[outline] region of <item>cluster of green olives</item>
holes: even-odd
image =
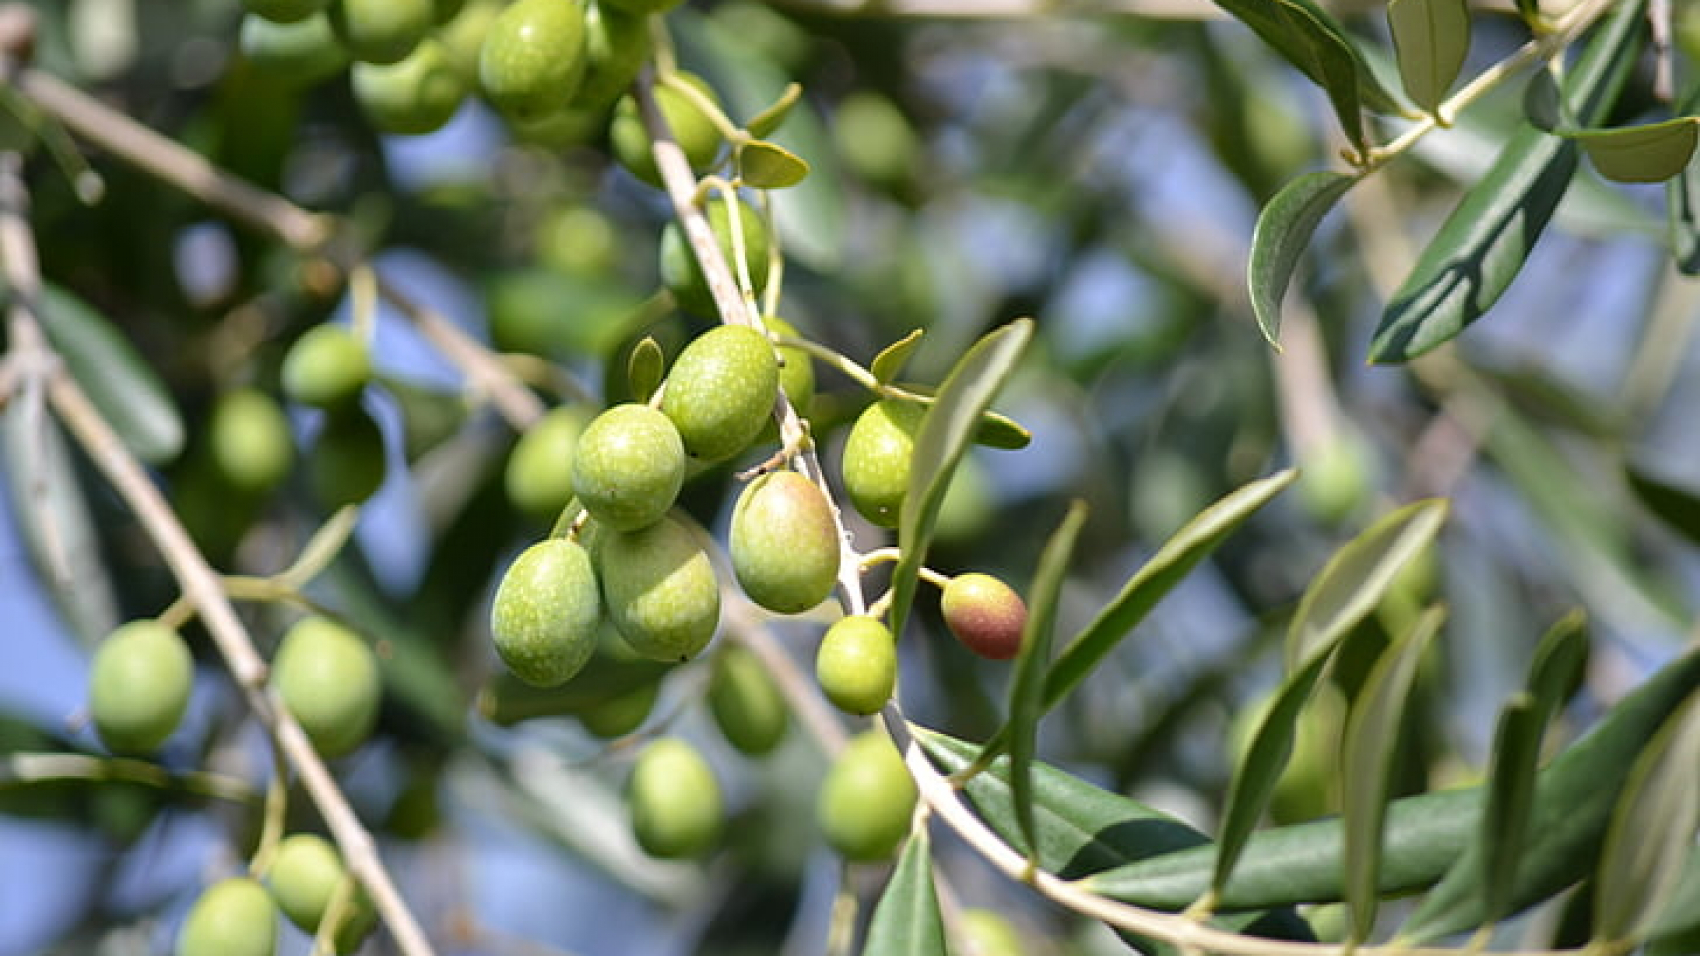
[[[336,847],[317,834],[299,833],[286,836],[276,847],[262,882],[247,876],[226,878],[208,886],[192,905],[178,934],[176,956],[271,956],[275,953],[279,910],[304,933],[316,935],[340,893],[346,899],[330,939],[336,954],[353,953],[377,925],[377,912],[366,893],[351,878]]]
[[[322,503],[330,509],[365,501],[382,485],[386,470],[382,435],[377,423],[359,401],[373,375],[369,346],[351,327],[342,324],[322,323],[308,330],[289,347],[280,370],[284,395],[297,404],[323,410],[323,420],[308,464],[310,484]]]

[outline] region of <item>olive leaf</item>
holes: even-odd
[[[1387,18],[1394,45],[1403,87],[1413,102],[1427,112],[1436,113],[1464,65],[1470,42],[1470,20],[1466,0],[1389,0]]]
[[[1292,276],[1299,256],[1304,251],[1321,220],[1359,177],[1331,171],[1314,171],[1287,183],[1260,211],[1254,229],[1248,264],[1248,285],[1254,313],[1266,340],[1278,347],[1281,302]]]
[[[908,839],[891,878],[874,911],[862,953],[867,956],[947,956],[946,938],[933,878],[930,840],[924,829],[918,829]]]
[[[1626,183],[1662,182],[1678,175],[1687,167],[1700,139],[1700,116],[1684,116],[1652,124],[1604,129],[1557,130],[1559,135],[1580,142],[1597,170],[1608,179]]]
[[[652,336],[646,336],[632,347],[627,362],[627,376],[631,393],[641,402],[647,402],[662,383],[665,373],[665,357],[659,344]]]
[[[902,338],[881,350],[870,363],[869,370],[879,384],[888,384],[894,381],[924,337],[925,329],[916,328]]]
[[[768,137],[781,126],[801,97],[802,87],[794,82],[790,82],[772,103],[747,121],[746,128],[754,137]]]
[[[810,168],[807,162],[783,147],[761,140],[755,140],[741,145],[737,151],[738,172],[745,183],[756,188],[773,189],[790,187],[800,183],[807,177]]]

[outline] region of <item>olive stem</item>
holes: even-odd
[[[0,765],[0,791],[46,782],[69,780],[130,783],[238,803],[253,803],[260,797],[248,782],[239,778],[207,771],[172,772],[153,762],[123,757],[101,757],[82,754],[34,752],[15,752],[5,756]]]
[[[430,956],[433,950],[377,853],[376,845],[305,734],[266,682],[268,668],[225,592],[220,576],[208,563],[146,470],[131,454],[73,377],[55,362],[45,384],[49,404],[117,494],[130,507],[171,570],[186,598],[196,606],[211,638],[253,711],[299,776],[356,875],[366,885],[402,951],[409,956]],[[0,267],[15,294],[10,314],[14,348],[29,347],[54,355],[41,333],[34,292],[41,286],[34,241],[28,219],[29,195],[21,175],[21,158],[13,152],[0,155]]]

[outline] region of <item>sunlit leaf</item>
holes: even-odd
[[[947,956],[946,939],[933,877],[929,838],[924,830],[917,830],[908,840],[891,878],[874,911],[863,950],[865,956]]]
[[[1394,43],[1402,82],[1406,93],[1418,106],[1430,113],[1436,112],[1464,65],[1470,43],[1470,20],[1466,0],[1389,0],[1387,18]]]
[[[790,187],[801,183],[809,174],[809,163],[783,147],[765,141],[757,140],[742,145],[737,152],[740,175],[746,184],[757,188],[774,189]]]
[[[1488,310],[1515,278],[1569,185],[1577,163],[1577,144],[1525,124],[1505,145],[1493,167],[1467,193],[1423,251],[1414,268],[1391,297],[1369,349],[1370,361],[1381,363],[1407,361],[1455,337]],[[1566,77],[1565,101],[1580,124],[1600,123],[1631,70],[1644,28],[1643,0],[1618,4]]]
[[[1304,251],[1322,218],[1358,179],[1353,176],[1331,171],[1314,171],[1287,183],[1260,211],[1254,230],[1248,265],[1248,282],[1253,309],[1264,336],[1272,344],[1278,344],[1281,301],[1289,284],[1300,254]]]
[[[1032,319],[1020,319],[989,332],[963,355],[952,369],[926,413],[916,435],[911,474],[899,522],[899,544],[902,555],[892,575],[888,625],[900,635],[915,592],[919,574],[951,476],[969,444],[979,420],[1009,378],[1033,333]]]
[[[1598,129],[1559,130],[1560,135],[1580,142],[1599,173],[1611,180],[1628,183],[1644,183],[1661,182],[1676,176],[1686,168],[1700,139],[1700,117],[1687,116],[1647,125]]]
[[[908,360],[920,343],[925,333],[924,329],[916,328],[902,338],[881,350],[870,363],[869,369],[875,379],[883,384],[890,384],[900,375]]]
[[[1445,617],[1443,609],[1432,608],[1422,614],[1407,632],[1392,643],[1373,667],[1358,696],[1348,719],[1342,749],[1345,890],[1352,923],[1351,938],[1361,942],[1373,929],[1379,893],[1382,845],[1395,746],[1422,657]]]

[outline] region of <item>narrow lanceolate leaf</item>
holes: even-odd
[[[802,182],[808,175],[810,168],[805,160],[783,147],[760,139],[743,144],[738,150],[738,163],[739,175],[747,185],[763,189],[773,189],[790,187]]]
[[[63,359],[67,368],[132,454],[149,464],[161,464],[173,460],[181,452],[185,438],[184,425],[170,394],[155,372],[111,321],[75,295],[49,284],[42,289],[39,320],[51,344]]]
[[[1521,908],[1547,897],[1594,871],[1599,842],[1617,787],[1652,734],[1700,684],[1700,652],[1691,651],[1667,665],[1615,705],[1587,735],[1560,754],[1539,775],[1526,848],[1519,865],[1511,905]],[[1391,803],[1386,822],[1378,883],[1382,894],[1408,894],[1434,886],[1403,933],[1412,942],[1471,929],[1482,922],[1481,849],[1475,846],[1484,796],[1480,788],[1463,788],[1402,798]],[[1218,911],[1256,909],[1298,902],[1331,902],[1343,899],[1343,825],[1337,818],[1259,831],[1248,842],[1232,877],[1217,897]],[[1170,910],[1183,908],[1210,889],[1217,855],[1215,847],[1204,845],[1157,853],[1081,880],[1081,888],[1137,905]],[[1139,832],[1132,826],[1122,828],[1130,840]]]
[[[1392,296],[1369,348],[1371,362],[1405,362],[1451,339],[1489,310],[1517,275],[1568,186],[1577,163],[1577,144],[1525,124],[1507,143],[1489,172],[1471,188],[1426,247],[1410,274]],[[1601,123],[1634,63],[1644,31],[1643,0],[1620,3],[1601,25],[1568,75],[1564,95],[1571,114],[1584,125]]]
[[[1636,941],[1642,937],[1676,887],[1685,862],[1693,851],[1695,834],[1700,825],[1700,787],[1696,786],[1695,773],[1700,764],[1700,696],[1693,696],[1673,715],[1638,759],[1612,818],[1595,878],[1594,934],[1598,942]]]
[[[1297,471],[1286,470],[1244,485],[1202,511],[1166,541],[1152,557],[1130,578],[1118,595],[1071,641],[1053,664],[1045,682],[1044,708],[1053,708],[1099,664],[1195,566],[1218,547],[1224,539],[1296,479]]]
[[[902,338],[883,349],[878,353],[870,364],[870,371],[876,380],[882,384],[890,384],[900,375],[908,360],[920,343],[925,330],[917,328]]]
[[[1632,466],[1626,469],[1630,487],[1640,502],[1669,527],[1693,543],[1700,543],[1700,492]]]
[[[1678,175],[1686,168],[1700,139],[1700,117],[1684,116],[1653,124],[1601,129],[1560,130],[1560,135],[1580,142],[1599,173],[1608,179],[1628,183],[1647,183],[1662,182]]]
[[[1011,781],[1018,823],[1028,853],[1035,844],[1032,770],[1036,749],[1038,723],[1044,712],[1042,698],[1046,671],[1049,666],[1058,599],[1076,540],[1087,515],[1085,503],[1076,501],[1045,547],[1028,596],[1029,611],[1011,682],[1009,709],[1005,733],[1011,764]]]
[[[1552,716],[1577,688],[1589,653],[1585,617],[1576,611],[1562,619],[1547,632],[1537,648],[1525,689],[1515,694],[1500,711],[1487,775],[1485,804],[1477,839],[1483,850],[1481,854],[1484,922],[1495,923],[1508,912],[1518,863],[1528,831],[1542,741]]]
[[[1406,634],[1397,639],[1377,661],[1353,705],[1346,727],[1342,753],[1345,800],[1343,805],[1346,902],[1351,914],[1351,939],[1362,942],[1372,931],[1378,902],[1383,834],[1395,746],[1422,657],[1446,615],[1438,606],[1425,611]]]
[[[1426,112],[1435,113],[1462,69],[1469,48],[1470,24],[1466,0],[1390,0],[1386,16],[1393,39],[1402,83],[1407,95]]]
[[[908,840],[891,878],[874,911],[862,953],[867,956],[947,956],[946,939],[933,878],[929,839],[924,830],[917,830]]]
[[[1265,338],[1273,345],[1278,345],[1281,301],[1289,284],[1299,257],[1308,244],[1322,218],[1356,181],[1357,177],[1331,171],[1314,171],[1287,183],[1260,212],[1254,230],[1248,265],[1248,283],[1253,310]]]
[[[1290,624],[1286,641],[1285,663],[1289,674],[1297,671],[1313,659],[1330,653],[1340,638],[1379,605],[1398,572],[1434,540],[1447,514],[1445,499],[1429,499],[1409,504],[1386,516],[1339,549],[1326,564],[1307,589]]]
[[[1019,319],[987,334],[956,363],[924,417],[916,437],[910,479],[899,522],[899,545],[903,554],[892,574],[889,625],[893,632],[900,633],[914,596],[919,573],[950,478],[972,438],[981,417],[1013,371],[1032,334],[1032,319]]]

